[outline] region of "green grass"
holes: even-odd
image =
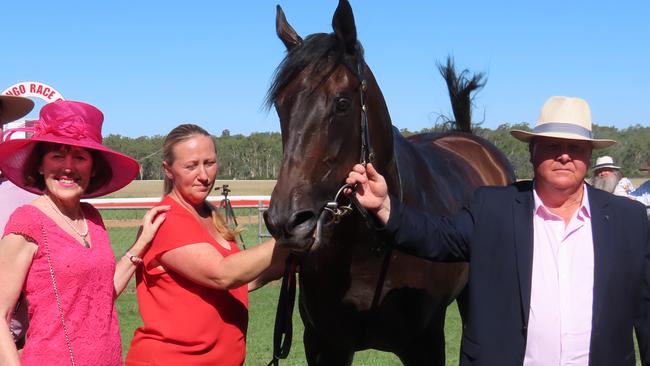
[[[100,211],[103,220],[132,220],[134,219],[141,220],[148,209],[103,209]]]
[[[136,328],[142,324],[138,308],[137,300],[135,292],[135,278],[133,278],[125,290],[117,300],[116,305],[118,312],[123,351],[124,357],[128,350],[133,333]],[[136,228],[109,228],[108,230],[111,242],[116,258],[120,258],[132,244],[135,238]],[[106,220],[105,214],[107,210],[103,210],[102,215]]]

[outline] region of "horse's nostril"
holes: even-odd
[[[295,228],[309,221],[315,219],[316,215],[313,211],[309,210],[304,210],[296,212],[292,215],[287,225],[287,232],[293,232]]]
[[[274,215],[270,208],[269,210],[263,212],[263,218],[267,228],[269,232],[273,237],[277,239],[281,234],[282,236],[283,228],[281,221],[278,221],[278,215]]]

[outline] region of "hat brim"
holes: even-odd
[[[593,171],[597,171],[598,170],[607,168],[616,169],[620,170],[621,168],[618,166],[611,164],[605,164],[601,165],[597,165],[593,167]]]
[[[90,198],[99,197],[117,191],[136,179],[139,172],[139,164],[135,159],[110,149],[98,143],[83,143],[75,139],[58,136],[52,138],[47,137],[36,137],[25,139],[19,139],[6,141],[0,144],[0,154],[3,158],[0,161],[0,169],[5,176],[14,184],[30,192],[41,195],[45,192],[37,188],[26,184],[23,174],[23,169],[26,161],[34,148],[38,142],[49,142],[79,147],[97,151],[103,155],[111,170],[111,179],[97,189],[91,192],[82,194],[82,198]],[[96,172],[96,174],[102,174],[102,172]]]
[[[31,99],[23,97],[12,96],[4,95],[0,95],[0,101],[2,101],[2,113],[0,113],[0,124],[2,125],[6,123],[14,121],[28,114],[34,107],[34,103]]]
[[[591,142],[594,149],[600,149],[608,147],[617,143],[613,140],[603,139],[591,139],[580,135],[568,133],[558,133],[550,132],[536,133],[520,130],[512,130],[509,131],[512,136],[521,141],[529,143],[534,137],[545,137],[565,139],[588,141]]]

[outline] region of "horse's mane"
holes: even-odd
[[[445,80],[448,87],[449,94],[455,121],[455,130],[472,133],[472,119],[471,114],[473,97],[472,93],[483,88],[486,82],[485,78],[483,73],[473,74],[470,79],[468,76],[469,72],[466,68],[457,75],[453,60],[450,56],[447,60],[446,65],[438,65],[439,71]]]
[[[345,54],[345,50],[337,36],[333,33],[328,34],[324,33],[315,33],[306,37],[301,44],[289,50],[287,54],[276,70],[265,100],[266,107],[270,108],[279,95],[281,91],[305,69],[310,65],[315,64],[311,71],[310,77],[316,77],[320,75],[321,78],[318,83],[314,83],[314,89],[322,82],[327,79],[339,63],[343,62]],[[357,43],[358,52],[356,56],[363,60],[363,54],[361,46]]]

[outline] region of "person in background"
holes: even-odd
[[[20,188],[11,183],[0,171],[0,232],[4,231],[5,225],[14,209],[36,198],[36,195]],[[0,95],[0,125],[4,128],[5,124],[19,119],[28,114],[34,108],[34,102],[27,98],[12,96]],[[4,132],[2,140],[4,142]]]
[[[239,249],[235,240],[238,231],[229,229],[223,218],[206,199],[212,190],[218,170],[217,155],[213,139],[203,128],[192,124],[183,124],[175,128],[168,134],[163,143],[164,197],[161,203],[171,206],[166,219],[153,239],[151,247],[144,257],[144,264],[136,275],[138,302],[144,325],[136,329],[126,360],[126,365],[218,365],[223,366],[242,365],[245,358],[245,342],[248,319],[248,292],[281,275],[287,253],[281,252],[272,240],[243,251]]]
[[[7,223],[0,245],[0,312],[7,321],[0,321],[0,365],[60,365],[65,364],[117,366],[122,364],[121,343],[114,301],[123,291],[134,272],[153,235],[164,219],[165,206],[154,208],[145,214],[141,234],[123,257],[117,261],[109,242],[108,234],[98,211],[88,203],[82,203],[80,199],[102,196],[122,188],[137,176],[140,167],[134,159],[105,147],[101,142],[103,115],[97,108],[85,103],[69,101],[57,101],[42,107],[31,138],[5,141],[0,144],[0,168],[7,178],[19,187],[39,195],[35,200],[16,209]],[[25,347],[19,356],[11,336],[12,330],[9,320],[22,290],[29,304],[29,325]]]
[[[631,181],[627,178],[623,176],[619,166],[615,165],[612,157],[608,156],[601,156],[596,161],[593,171],[594,175],[592,181],[593,188],[594,187],[619,196],[628,196],[630,192],[634,190],[634,187]]]
[[[648,217],[650,218],[650,180],[647,180],[642,184],[635,190],[630,193],[630,197],[640,202],[646,206],[647,210]],[[647,160],[646,166],[639,168],[640,171],[650,172],[650,157]]]
[[[460,365],[559,365],[590,366],[635,365],[634,328],[643,365],[649,365],[650,304],[650,226],[642,206],[635,201],[611,195],[584,183],[593,149],[609,147],[616,141],[593,138],[591,130],[591,113],[586,100],[569,97],[551,97],[544,105],[533,131],[511,130],[514,137],[528,144],[535,179],[523,181],[504,187],[484,187],[477,189],[470,204],[452,217],[436,216],[407,207],[388,192],[385,180],[371,164],[354,166],[345,183],[357,185],[356,198],[385,225],[384,233],[393,241],[396,250],[437,261],[467,261],[470,265],[460,357]]]
[[[35,199],[36,195],[20,188],[9,181],[0,170],[0,233],[4,232],[5,226],[12,212],[18,207]],[[20,119],[28,114],[34,107],[34,102],[28,98],[13,96],[0,95],[0,125],[4,131],[4,124]],[[26,301],[21,295],[11,320],[11,327],[14,331],[14,340],[19,351],[24,346],[26,329],[28,325],[28,321]],[[4,141],[4,132],[0,141]]]

